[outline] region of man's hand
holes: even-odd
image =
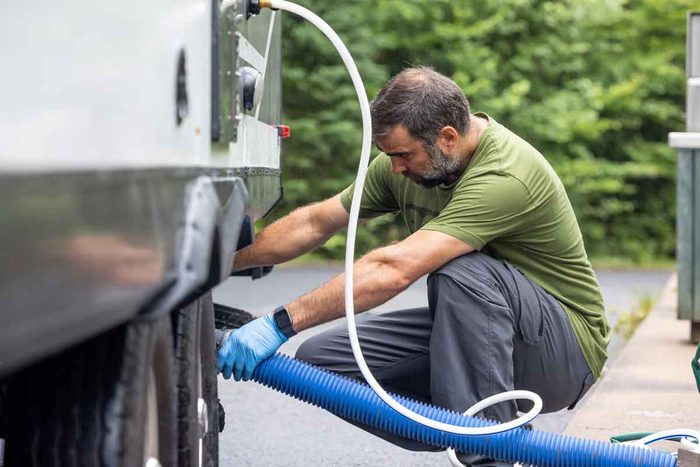
[[[234,271],[253,267],[273,265],[282,263],[297,257],[323,244],[336,233],[346,227],[349,219],[349,214],[344,208],[340,200],[340,194],[321,202],[311,204],[296,210],[265,228],[256,237],[255,242],[237,252],[234,258]]]
[[[217,355],[217,368],[222,372],[225,379],[229,379],[232,373],[236,382],[242,379],[246,381],[250,379],[255,368],[261,361],[271,356],[282,344],[288,340],[278,327],[274,320],[273,315],[269,314],[246,324],[232,333],[220,348]]]

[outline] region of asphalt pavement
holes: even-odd
[[[219,378],[219,394],[226,411],[226,427],[220,438],[220,465],[226,466],[405,466],[449,465],[445,453],[411,452],[398,448],[355,427],[322,410],[286,396],[252,382],[236,382]],[[306,267],[278,267],[267,277],[254,281],[242,277],[231,278],[213,291],[216,302],[248,310],[256,316],[267,314],[277,306],[317,287],[341,271],[341,265]],[[610,320],[613,324],[622,312],[629,311],[644,294],[658,295],[670,276],[671,271],[599,270],[598,274]],[[376,313],[397,309],[427,305],[425,280],[421,279],[401,294],[371,312]],[[541,416],[535,421],[536,429],[561,433],[573,414],[565,411]],[[283,346],[281,351],[290,355],[308,337],[333,325],[329,323],[301,333]],[[623,340],[615,336],[611,345],[612,359],[620,348]]]

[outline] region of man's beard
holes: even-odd
[[[423,145],[428,155],[428,165],[426,170],[423,174],[408,173],[404,173],[405,176],[423,187],[430,188],[443,184],[447,184],[454,180],[455,177],[461,173],[463,169],[462,164],[457,158],[448,156],[440,150],[436,145]]]

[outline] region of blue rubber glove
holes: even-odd
[[[246,381],[250,379],[255,368],[261,361],[271,356],[288,339],[280,330],[273,318],[273,313],[248,323],[240,328],[233,331],[220,348],[217,355],[217,369],[222,372],[225,379],[229,379],[233,373],[235,381]]]

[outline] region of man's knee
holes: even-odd
[[[491,274],[494,268],[498,267],[500,262],[487,254],[476,251],[459,256],[446,263],[438,269],[431,273],[429,277],[434,275],[441,274],[449,276],[456,279],[463,276],[481,276]]]
[[[506,306],[502,290],[497,285],[500,281],[498,280],[499,268],[504,268],[503,264],[488,255],[478,252],[472,252],[452,260],[430,274],[428,280],[429,301],[431,301],[431,310],[434,315],[437,302],[455,305],[473,302],[486,302],[499,306]],[[447,309],[453,309],[453,306],[448,306]]]
[[[321,334],[311,336],[300,345],[295,354],[295,358],[302,361],[312,364],[318,364],[318,360],[321,353],[320,351],[322,343]]]

